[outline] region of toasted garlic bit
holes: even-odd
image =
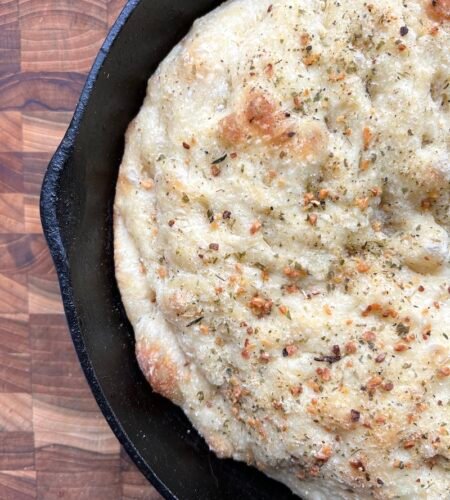
[[[249,306],[252,311],[256,316],[261,317],[271,314],[273,303],[270,299],[269,300],[259,296],[255,296],[250,300]]]
[[[152,179],[145,179],[140,182],[140,185],[146,190],[150,190],[154,187],[154,183]]]
[[[250,232],[253,236],[254,235],[260,231],[262,227],[262,224],[258,221],[256,221],[251,225]]]

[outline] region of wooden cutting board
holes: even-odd
[[[0,499],[21,500],[35,498],[46,499],[156,499],[160,497],[128,459],[100,413],[80,369],[64,319],[55,272],[41,230],[38,205],[41,181],[48,162],[66,129],[94,57],[125,0],[0,0]]]

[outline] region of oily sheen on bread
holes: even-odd
[[[187,37],[172,52],[149,81],[147,97],[126,135],[126,148],[118,179],[115,206],[115,249],[116,275],[129,319],[135,330],[137,359],[152,387],[181,407],[217,455],[247,462],[288,485],[299,497],[319,499],[393,498],[450,499],[450,285],[449,244],[450,160],[450,4],[448,0],[233,0],[198,21]]]

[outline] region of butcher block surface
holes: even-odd
[[[127,457],[98,409],[79,366],[64,318],[56,276],[42,232],[39,216],[39,193],[44,172],[67,127],[91,64],[108,31],[124,4],[124,0],[0,0],[0,499],[22,500],[29,499],[161,499]]]

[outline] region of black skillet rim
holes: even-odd
[[[159,478],[149,465],[144,461],[117,419],[104,394],[99,383],[85,345],[78,322],[72,287],[69,276],[69,265],[65,249],[62,240],[57,215],[57,201],[60,176],[72,154],[75,141],[94,86],[108,54],[118,35],[141,0],[129,0],[126,4],[107,36],[93,64],[86,81],[69,127],[60,145],[50,162],[43,181],[40,200],[40,210],[42,227],[56,268],[65,312],[71,336],[83,371],[98,405],[112,430],[131,458],[145,476],[163,497],[171,500],[177,498]]]

